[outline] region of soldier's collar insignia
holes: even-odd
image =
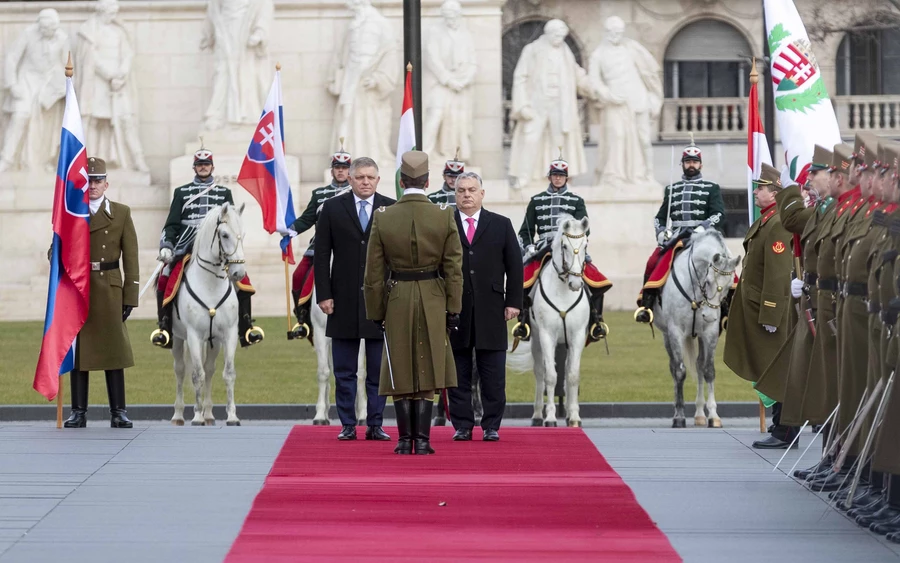
[[[439,204],[440,209],[442,210],[446,210],[449,206],[447,202],[443,202]]]
[[[379,212],[384,212],[386,210],[386,206],[378,206],[380,207],[376,210]]]

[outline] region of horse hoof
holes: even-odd
[[[567,422],[567,426],[570,427],[582,427],[582,421],[580,420],[568,420]]]
[[[694,418],[694,422],[695,426],[700,427],[706,427],[707,425],[707,418],[703,416],[695,416]]]
[[[716,418],[717,419],[710,419],[708,423],[708,427],[711,428],[722,428],[722,423],[720,419]]]
[[[174,419],[170,421],[172,422],[171,423],[176,426],[184,426],[184,420],[182,419]]]
[[[557,427],[557,422],[555,421],[549,422],[551,421],[548,421],[544,422],[544,427]]]
[[[543,423],[542,419],[534,419],[534,417],[531,421],[531,426],[534,427],[539,427],[543,426]]]
[[[366,426],[366,420],[364,419],[358,419],[357,422],[357,426]]]
[[[226,421],[226,425],[229,426],[241,426],[241,422],[239,420],[235,420],[233,421]]]
[[[672,428],[686,428],[686,424],[685,419],[681,418],[682,419],[673,419]]]
[[[436,417],[433,422],[433,426],[446,426],[446,422],[447,422],[446,418],[442,417]]]
[[[215,419],[211,419],[209,420],[205,420],[204,423],[205,426],[215,426],[216,424],[216,423]]]
[[[312,424],[315,426],[325,426],[329,425],[329,420],[325,419],[327,420],[314,419]]]
[[[191,423],[192,426],[204,426],[204,421],[200,420],[192,420]]]

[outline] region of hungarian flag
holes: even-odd
[[[792,0],[764,0],[766,30],[770,56],[772,87],[774,91],[775,113],[787,164],[794,180],[810,165],[815,143],[829,148],[841,142],[837,120],[816,58],[813,53],[806,29]]]
[[[43,337],[33,384],[33,388],[50,401],[57,396],[59,388],[59,376],[74,369],[76,338],[88,316],[90,299],[90,213],[88,192],[87,161],[82,121],[71,77],[66,80],[66,103],[63,119],[52,215],[53,240],[50,261],[50,276]]]
[[[397,145],[395,182],[397,199],[403,196],[403,190],[400,185],[400,171],[402,155],[406,152],[416,150],[416,139],[413,107],[412,84],[412,65],[407,65],[404,94]]]
[[[757,84],[751,78],[751,85],[749,94],[747,155],[748,173],[748,186],[747,190],[749,218],[750,225],[759,217],[759,211],[755,205],[753,193],[754,189],[753,180],[759,178],[762,163],[773,165],[759,111],[758,90]]]
[[[296,218],[286,166],[284,149],[283,112],[280,71],[276,70],[275,76],[257,127],[240,170],[237,181],[260,203],[263,217],[263,226],[268,233],[278,232],[284,236],[281,241],[282,259],[295,264],[288,230]]]

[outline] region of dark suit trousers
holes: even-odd
[[[367,411],[366,425],[371,426],[382,426],[382,415],[386,402],[386,398],[378,394],[383,345],[382,339],[344,339],[332,338],[332,353],[335,382],[335,403],[342,425],[357,425],[355,405],[357,392],[359,347],[361,340],[365,342]]]
[[[499,430],[506,404],[505,385],[505,370],[506,350],[485,350],[475,349],[475,361],[480,379],[483,414],[481,425],[483,429]],[[463,428],[470,429],[474,428],[474,414],[472,402],[473,347],[453,350],[456,365],[458,385],[448,390],[450,418],[455,429]]]

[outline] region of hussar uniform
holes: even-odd
[[[379,394],[393,396],[400,436],[396,453],[411,453],[414,447],[416,453],[433,453],[430,443],[430,426],[434,391],[456,386],[456,371],[447,331],[458,325],[462,302],[462,249],[453,209],[432,204],[421,189],[407,189],[397,203],[374,212],[368,247],[364,281],[364,289],[367,317],[383,326],[386,350],[382,361]],[[401,157],[401,178],[420,179],[428,174],[428,159],[425,153],[410,150]]]
[[[760,211],[760,216],[750,227],[743,243],[745,252],[740,279],[734,295],[724,353],[724,362],[739,376],[754,383],[758,381],[786,339],[791,327],[789,290],[792,264],[790,245],[790,234],[782,225],[775,202]],[[754,181],[758,189],[781,189],[779,171],[764,163],[759,178]],[[782,433],[773,436],[763,447],[779,446],[793,439],[791,427],[784,427]],[[761,442],[754,445],[760,448]]]
[[[465,163],[455,159],[446,161],[443,172],[444,182],[440,189],[433,192],[427,196],[432,203],[449,206],[455,208],[456,204],[455,181],[459,176],[465,172]]]
[[[584,200],[570,190],[568,184],[557,189],[551,183],[546,190],[537,194],[530,199],[518,236],[523,247],[524,289],[531,289],[538,278],[546,260],[550,257],[552,240],[557,233],[560,220],[564,217],[570,216],[578,221],[588,216]],[[582,278],[590,294],[591,311],[589,323],[588,340],[597,341],[607,336],[608,328],[603,321],[603,306],[604,294],[612,287],[612,283],[600,272],[590,259],[589,255],[585,255]],[[532,299],[526,291],[523,308],[518,318],[518,323],[514,329],[513,336],[520,340],[530,339],[529,315]],[[555,175],[568,176],[568,163],[560,158],[550,163],[548,177]]]
[[[315,278],[313,264],[315,238],[313,236],[300,262],[295,269],[292,276],[292,297],[297,324],[288,335],[289,339],[300,338],[312,338],[312,326],[310,322],[310,311]],[[314,189],[306,208],[290,227],[290,234],[293,238],[315,226],[320,211],[326,200],[341,195],[350,190],[349,181],[339,182],[333,179],[330,185]],[[331,168],[350,167],[353,157],[342,148],[332,155]]]
[[[638,308],[634,315],[637,322],[652,323],[653,318],[652,310],[667,279],[676,250],[683,245],[683,240],[689,238],[692,232],[699,228],[705,229],[714,228],[721,231],[723,227],[725,209],[719,185],[704,178],[698,170],[697,175],[689,177],[685,175],[681,180],[665,187],[662,204],[654,219],[654,224],[658,245],[651,255],[646,264],[641,293],[638,298]],[[688,161],[702,162],[702,153],[698,147],[692,144],[684,149],[681,160],[682,164]],[[722,316],[726,318],[730,293],[722,305]]]
[[[172,259],[163,270],[157,281],[158,328],[151,336],[151,343],[164,348],[172,348],[173,307],[184,266],[191,251],[201,223],[210,211],[226,203],[234,204],[230,188],[214,184],[216,179],[211,175],[206,180],[195,177],[191,183],[176,188],[167,218],[160,237],[160,248],[172,251]],[[255,293],[247,275],[236,284],[239,311],[238,328],[240,344],[244,347],[260,342],[264,337],[264,333],[251,317],[251,295]],[[213,164],[213,153],[207,149],[202,148],[194,153],[194,166],[202,164]]]
[[[112,428],[131,428],[132,424],[126,415],[124,370],[134,365],[132,350],[125,322],[134,307],[138,305],[139,283],[139,255],[137,238],[129,206],[103,198],[91,202],[90,228],[90,300],[87,319],[79,332],[75,346],[74,368],[71,374],[72,412],[65,424],[65,428],[78,428],[86,426],[86,414],[88,405],[89,371],[105,370]],[[102,159],[91,157],[88,161],[88,179],[106,179],[106,163]]]

